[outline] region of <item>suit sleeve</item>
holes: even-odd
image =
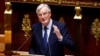
[[[68,49],[72,50],[76,49],[75,48],[73,40],[72,40],[70,35],[67,29],[67,26],[65,24],[63,27],[62,25],[61,31],[62,37],[63,35],[62,44],[64,44]]]

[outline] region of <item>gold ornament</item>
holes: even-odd
[[[22,22],[22,29],[25,33],[24,36],[27,37],[29,36],[29,32],[31,31],[31,23],[29,17],[29,15],[27,14],[25,14]]]
[[[100,22],[98,18],[96,18],[92,23],[91,29],[92,35],[93,33],[95,40],[96,38],[96,45],[97,47],[100,36]]]

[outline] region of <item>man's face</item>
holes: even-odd
[[[46,7],[43,7],[43,8],[39,10],[37,14],[38,16],[39,21],[45,26],[47,26],[50,20],[51,16],[51,14]]]

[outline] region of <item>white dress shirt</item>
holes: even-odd
[[[47,28],[47,43],[50,35],[52,24],[52,19],[50,19],[50,21],[48,25],[46,26]],[[44,27],[42,24],[42,37],[44,37],[44,31],[45,33]]]

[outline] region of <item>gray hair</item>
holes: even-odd
[[[50,13],[51,11],[51,10],[49,6],[50,5],[45,4],[41,4],[39,5],[38,5],[36,9],[36,13],[38,14],[39,10],[40,10],[45,7],[47,8]]]

